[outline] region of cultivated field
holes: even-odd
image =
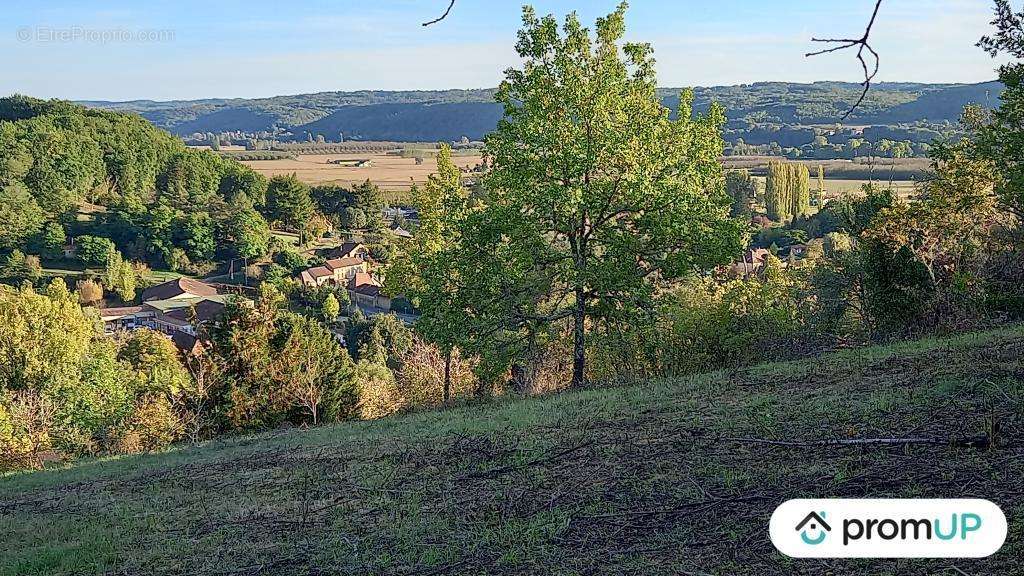
[[[877,178],[873,181],[856,179],[846,180],[825,178],[824,183],[825,197],[832,199],[848,195],[857,196],[863,194],[863,186],[870,183],[882,188],[889,188],[890,184],[887,178]],[[917,192],[918,182],[893,180],[892,187],[900,198],[906,199]],[[812,176],[810,183],[810,187],[812,195],[817,192],[817,180]],[[754,176],[755,180],[759,183],[760,189],[764,189],[765,177]]]
[[[155,455],[84,461],[63,469],[0,477],[0,576],[51,576],[91,574],[220,576],[337,574],[402,576],[566,574],[667,576],[681,574],[722,576],[831,575],[1019,575],[1024,547],[1024,435],[1024,329],[1018,328],[828,354],[818,358],[625,387],[479,405],[316,429],[284,431],[216,442]],[[791,498],[869,497],[990,498],[1009,519],[1009,538],[1000,553],[981,560],[793,560],[776,553],[768,539],[768,521],[775,506]],[[821,440],[923,438],[935,443],[825,445]],[[964,443],[994,431],[996,442]]]
[[[437,170],[436,158],[424,158],[422,165],[416,165],[416,159],[378,153],[355,153],[351,154],[319,155],[299,155],[294,159],[287,159],[263,161],[247,161],[241,162],[268,177],[277,175],[295,173],[301,181],[314,185],[326,183],[351,184],[359,183],[368,179],[386,191],[407,191],[413,183],[421,185],[426,182],[428,176]],[[452,160],[461,168],[471,168],[480,162],[480,155],[455,155]],[[372,160],[372,167],[343,166],[329,163],[335,160],[359,160],[368,159]]]

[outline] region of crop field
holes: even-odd
[[[294,159],[288,159],[261,161],[244,161],[243,164],[268,177],[284,174],[295,173],[299,179],[311,185],[317,185],[326,183],[353,184],[362,182],[368,179],[386,191],[406,191],[414,184],[421,185],[426,182],[428,176],[437,170],[436,159],[426,158],[417,166],[416,159],[378,153],[355,153],[351,154],[319,155],[299,155]],[[480,162],[480,155],[455,155],[452,160],[461,168],[471,168]],[[372,166],[365,167],[331,164],[330,161],[368,159],[372,161]]]
[[[839,198],[848,195],[857,196],[862,194],[863,186],[870,183],[885,188],[891,187],[888,179],[863,180],[859,179],[834,179],[826,178],[824,181],[825,197],[831,199]],[[899,197],[905,200],[915,194],[919,183],[914,181],[906,180],[894,180],[891,185]],[[816,179],[812,176],[810,184],[812,195],[816,193],[818,185]],[[764,177],[755,176],[754,178],[758,183],[760,190],[764,189],[765,181]]]
[[[295,173],[299,179],[311,185],[330,183],[349,185],[359,183],[369,179],[390,195],[389,200],[396,202],[407,200],[405,194],[413,184],[422,185],[437,168],[436,159],[426,156],[420,165],[413,156],[406,157],[378,152],[364,152],[347,154],[311,155],[300,154],[295,157],[272,160],[246,160],[241,162],[267,177]],[[869,168],[861,163],[840,160],[819,162],[824,166],[826,197],[835,198],[850,194],[859,194],[863,185],[872,181],[881,186],[889,186],[890,160],[881,159],[874,167],[874,178],[868,180]],[[900,197],[906,198],[915,192],[918,183],[914,178],[923,173],[926,165],[921,159],[896,160],[895,179],[893,183]],[[767,160],[761,157],[738,157],[724,159],[725,169],[750,168],[763,187],[764,182],[763,169]],[[478,164],[481,159],[480,154],[457,154],[452,157],[457,166],[468,169]],[[330,163],[339,160],[353,161],[371,159],[372,166],[362,167]],[[811,162],[811,189],[816,190],[815,170],[818,163]]]

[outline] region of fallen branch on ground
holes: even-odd
[[[928,445],[985,449],[991,447],[992,441],[988,434],[971,438],[947,439],[921,437],[899,438],[836,439],[816,441],[796,441],[774,440],[755,438],[730,437],[721,439],[726,442],[766,445],[788,447],[822,447],[845,446],[889,446]]]
[[[492,477],[542,464],[550,463],[573,453],[589,447],[593,445],[596,441],[590,440],[574,446],[549,455],[546,454],[524,463],[520,465],[506,466],[491,469],[483,471],[473,472],[464,475],[459,479],[476,478],[485,478]]]

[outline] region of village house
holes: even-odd
[[[762,248],[751,248],[744,252],[740,261],[733,263],[730,267],[732,273],[738,276],[748,276],[760,272],[765,266],[768,258],[771,254],[770,250]]]
[[[219,294],[215,288],[200,281],[185,278],[181,278],[151,287],[143,292],[143,303],[137,306],[101,309],[100,314],[106,333],[113,333],[119,331],[146,328],[166,334],[173,338],[180,334],[195,338],[201,325],[214,319],[224,310],[229,296]],[[178,337],[175,341],[187,342],[188,338]]]
[[[352,302],[362,308],[372,310],[378,310],[386,312],[390,312],[392,307],[392,298],[384,294],[382,284],[368,273],[358,273],[349,281],[347,289]]]
[[[413,234],[407,230],[396,224],[393,224],[389,229],[393,235],[399,238],[406,239],[411,239],[413,236]]]
[[[361,258],[364,260],[369,260],[369,249],[365,244],[358,242],[346,242],[332,253],[332,258]]]
[[[344,285],[358,273],[368,273],[368,262],[361,256],[350,256],[327,260],[324,265],[307,269],[300,273],[300,281],[307,286],[316,287],[328,284]]]

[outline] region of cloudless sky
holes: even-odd
[[[334,90],[479,88],[497,86],[503,70],[519,62],[513,49],[523,2],[499,0],[458,0],[448,20],[424,29],[420,24],[443,13],[446,0],[5,0],[0,15],[0,94],[21,93],[42,97],[115,100],[269,96]],[[771,81],[859,80],[862,74],[852,52],[807,59],[802,54],[815,48],[811,36],[860,37],[875,0],[633,0],[627,18],[628,39],[653,43],[661,86],[702,86]],[[978,82],[994,79],[997,64],[973,44],[991,28],[992,0],[885,0],[872,39],[883,60],[879,80],[926,82]],[[575,9],[586,24],[615,8],[617,0],[535,0],[536,11],[561,16]]]

